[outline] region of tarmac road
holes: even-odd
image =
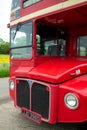
[[[2,98],[6,96],[9,96],[9,90],[8,92],[9,88],[8,90],[9,84],[9,78],[0,78],[0,98]]]
[[[21,114],[19,110],[15,108],[13,103],[9,96],[8,89],[8,78],[3,78],[5,79],[0,79],[0,85],[2,85],[0,89],[1,89],[2,92],[0,92],[1,96],[0,94],[0,130],[85,130],[87,129],[87,125],[86,123],[78,125],[76,124],[77,125],[73,124],[68,124],[60,123],[53,125],[48,124],[43,122],[41,123],[43,124],[39,125],[29,120],[24,118]],[[80,127],[75,127],[78,126]],[[3,85],[3,89],[2,87]],[[83,127],[84,125],[84,129]]]
[[[60,124],[52,125],[44,123],[43,123],[40,125],[37,124],[29,120],[24,118],[21,114],[20,111],[15,108],[14,107],[13,102],[10,100],[0,105],[0,130],[75,130],[77,129],[73,129],[72,126],[68,125],[64,126],[66,125]]]

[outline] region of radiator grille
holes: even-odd
[[[31,108],[31,111],[35,112],[42,115],[42,117],[48,119],[49,115],[49,91],[47,90],[46,89],[47,86],[44,85],[36,82],[34,80],[33,84],[30,84],[29,86],[29,81],[25,80],[18,80],[17,87],[16,91],[17,90],[16,94],[17,92],[17,106],[22,107],[28,108],[30,110]]]
[[[19,80],[19,83],[17,83],[17,105],[20,107],[30,108],[30,90],[28,82],[24,80],[25,81]]]
[[[42,85],[43,84],[34,83],[32,89],[32,110],[42,115],[42,117],[47,118],[48,118],[49,112],[49,93],[46,89],[46,86]]]

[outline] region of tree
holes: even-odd
[[[0,44],[4,43],[4,41],[1,37],[0,40]]]
[[[3,42],[0,44],[0,54],[9,54],[9,42]],[[0,39],[2,41],[4,40],[2,40]]]

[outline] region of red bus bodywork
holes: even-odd
[[[10,84],[9,88],[10,95],[14,102],[15,107],[19,108],[21,111],[23,116],[32,120],[40,124],[42,120],[52,124],[59,122],[82,122],[87,121],[87,109],[86,111],[87,105],[87,57],[86,53],[87,33],[87,0],[72,1],[68,0],[42,0],[30,6],[23,8],[24,1],[22,0],[20,2],[20,14],[18,18],[16,18],[16,13],[12,12],[11,17],[10,27],[11,29],[17,26],[18,23],[24,24],[29,21],[32,21],[33,25],[32,49],[32,58],[15,58],[11,57],[10,62],[11,62],[10,73]],[[53,32],[57,32],[56,28],[58,28],[58,38],[56,34],[57,40],[60,36],[59,33],[64,34],[64,32],[60,30],[61,28],[65,30],[66,34],[63,39],[66,37],[66,48],[65,46],[66,51],[64,51],[64,56],[58,55],[59,56],[51,55],[37,54],[37,45],[36,40],[37,34],[42,35],[44,40],[50,31],[51,33],[51,26]],[[81,47],[78,43],[78,38],[83,39],[80,44],[81,44]],[[51,39],[54,33],[50,34],[49,39]],[[15,49],[11,47],[10,53],[12,57],[12,49]],[[82,47],[82,41],[86,40],[85,41]],[[80,53],[78,50],[79,47],[80,49]],[[85,52],[81,51],[82,48]],[[48,30],[45,29],[48,28]],[[60,54],[60,49],[59,52]]]

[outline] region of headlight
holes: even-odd
[[[67,107],[71,109],[77,109],[78,108],[79,102],[77,96],[71,93],[67,93],[64,98],[64,101]]]
[[[10,90],[14,90],[14,81],[10,81],[10,87],[9,85]]]

